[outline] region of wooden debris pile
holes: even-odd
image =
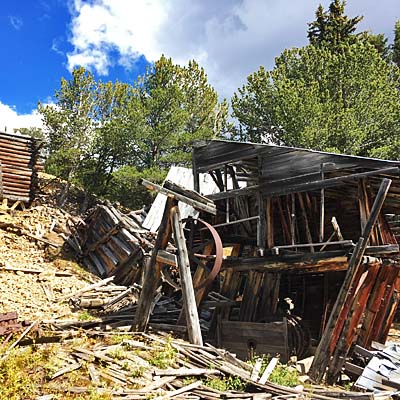
[[[39,154],[40,146],[35,138],[31,137],[0,132],[0,199],[7,199],[13,201],[20,201],[25,203],[29,203],[33,200],[37,186],[37,173],[43,169]]]
[[[138,400],[151,398],[202,399],[251,399],[288,398],[299,399],[303,398],[329,400],[340,397],[346,399],[374,399],[373,393],[360,393],[335,390],[327,390],[320,387],[299,385],[295,387],[287,387],[272,383],[269,379],[277,363],[277,357],[262,366],[260,359],[253,365],[242,361],[227,351],[210,345],[194,345],[180,339],[148,333],[121,333],[117,331],[106,333],[98,329],[87,332],[85,337],[77,330],[70,332],[69,336],[51,331],[51,326],[43,322],[39,326],[41,331],[47,334],[35,338],[36,349],[45,348],[49,343],[60,341],[54,358],[47,361],[53,365],[57,365],[47,377],[47,382],[37,386],[37,393],[41,395],[63,392],[67,395],[105,394],[114,400]],[[18,346],[25,346],[33,342],[27,336],[28,328],[18,340]],[[3,354],[3,360],[11,354],[8,350]]]
[[[359,346],[355,350],[355,355],[359,357],[357,361],[363,360],[366,364],[364,368],[348,362],[345,367],[346,372],[357,378],[355,385],[356,388],[364,389],[374,391],[388,391],[397,392],[400,388],[400,348],[399,344],[391,343],[387,346],[382,345],[378,343],[374,343],[375,351],[369,351]]]
[[[141,226],[141,218],[134,213],[126,214],[121,213],[114,207],[110,205],[99,205],[91,212],[85,220],[80,223],[73,235],[69,238],[69,243],[82,258],[84,265],[93,273],[103,278],[106,277],[115,276],[115,282],[119,284],[128,285],[138,281],[140,276],[141,270],[140,266],[144,255],[148,253],[153,247],[152,240],[154,236]]]

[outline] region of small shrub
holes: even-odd
[[[231,390],[238,391],[245,391],[247,387],[247,382],[243,381],[240,377],[234,376],[228,376],[230,377],[212,378],[207,378],[204,382],[203,380],[204,385],[211,388],[219,391],[224,392]]]
[[[152,365],[158,368],[162,369],[166,369],[174,364],[176,359],[177,351],[172,347],[171,342],[171,338],[168,336],[165,346],[163,350],[156,350],[152,351],[151,358],[147,361]]]
[[[286,366],[279,363],[272,372],[269,378],[269,381],[276,384],[289,387],[293,387],[301,384],[298,378],[298,372],[290,369]]]

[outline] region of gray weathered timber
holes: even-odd
[[[212,201],[207,204],[191,198],[191,191],[187,191],[185,196],[180,193],[177,193],[171,190],[146,180],[142,179],[141,181],[142,185],[149,189],[149,190],[153,190],[163,194],[170,197],[172,196],[177,200],[181,201],[186,204],[190,205],[196,209],[200,210],[216,215],[216,208]],[[181,190],[185,190],[183,187]]]
[[[203,343],[200,326],[196,303],[191,274],[188,253],[178,206],[174,206],[171,210],[171,223],[175,241],[178,251],[177,261],[178,263],[182,289],[187,325],[188,334],[190,342],[197,345],[202,345]]]
[[[331,341],[333,332],[339,315],[349,291],[350,288],[355,284],[354,279],[360,266],[365,250],[373,228],[376,223],[392,181],[385,178],[382,182],[379,191],[376,196],[370,215],[361,236],[353,253],[350,259],[348,268],[345,279],[341,287],[324,332],[316,351],[313,362],[311,366],[309,375],[311,379],[317,382],[321,381],[325,373],[327,367],[330,361],[329,345]],[[343,358],[343,363],[346,361]]]
[[[265,185],[263,186],[259,185],[255,185],[241,189],[231,190],[206,196],[213,201],[234,197],[238,195],[249,195],[257,192],[261,190],[264,196],[274,197],[300,192],[304,192],[337,186],[350,182],[354,182],[365,177],[381,175],[394,175],[396,178],[399,174],[400,170],[398,167],[390,167],[366,172],[350,174],[348,175],[322,180],[309,181],[289,186],[280,186],[277,181],[277,187]]]
[[[144,331],[147,327],[151,312],[152,302],[156,288],[161,276],[161,264],[157,260],[157,255],[159,250],[164,250],[167,245],[171,230],[170,219],[170,212],[174,201],[172,198],[168,198],[164,211],[162,221],[159,229],[154,248],[152,251],[151,256],[144,264],[144,278],[142,290],[139,299],[134,321],[131,330],[136,331]]]

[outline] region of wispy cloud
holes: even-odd
[[[220,0],[93,0],[89,1],[71,0],[70,7],[72,18],[70,41],[74,49],[68,56],[68,68],[81,65],[106,75],[113,64],[119,64],[126,67],[132,65],[141,55],[150,61],[155,61],[163,54],[172,57],[176,63],[186,63],[189,59],[196,58],[205,68],[211,82],[222,95],[229,97],[236,88],[244,83],[247,76],[263,65],[268,68],[273,67],[275,57],[279,55],[284,48],[304,45],[307,41],[306,33],[307,23],[314,20],[316,7],[321,1],[325,9],[329,4],[329,0]],[[388,29],[384,33],[389,34],[393,29],[395,18],[400,16],[398,9],[398,0],[381,0],[379,8],[387,11],[374,20],[375,0],[352,0],[348,10],[349,15],[365,15],[370,22],[368,26],[378,33],[384,24]]]
[[[62,45],[63,39],[61,38],[54,38],[52,41],[52,43],[51,50],[55,52],[55,53],[59,55],[64,56],[65,54],[60,48],[61,43]]]
[[[20,17],[12,15],[9,15],[8,18],[11,25],[14,29],[18,31],[22,28],[23,24],[23,21]]]
[[[14,129],[36,127],[41,128],[43,125],[41,116],[36,109],[28,114],[19,114],[14,107],[4,104],[0,101],[0,131],[6,131],[12,133]]]

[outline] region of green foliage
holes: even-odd
[[[350,18],[344,14],[344,10],[346,2],[339,0],[335,0],[330,3],[328,12],[324,10],[321,4],[317,9],[316,14],[316,20],[308,24],[309,25],[308,36],[311,44],[317,46],[325,46],[333,49],[337,49],[344,45],[350,44],[355,42],[356,38],[354,34],[358,24],[363,18],[359,16]]]
[[[232,98],[233,115],[238,118],[244,133],[243,138],[258,142],[264,140],[281,144],[364,156],[397,157],[400,129],[399,69],[385,62],[373,46],[362,41],[347,46],[342,52],[335,52],[325,47],[317,47],[310,45],[300,49],[285,50],[276,60],[276,67],[271,71],[267,71],[263,68],[248,77],[247,82]]]
[[[86,321],[93,320],[96,318],[92,316],[88,310],[84,310],[79,313],[78,318],[79,321]]]
[[[162,183],[167,173],[167,171],[154,167],[140,171],[135,167],[126,165],[112,173],[112,184],[109,189],[107,196],[110,200],[117,201],[132,209],[138,209],[145,205],[151,204],[154,195],[138,182],[143,178],[151,181],[155,183]]]
[[[283,364],[279,363],[274,369],[271,374],[268,380],[273,383],[283,386],[294,387],[301,384],[298,378],[299,376],[297,371],[293,369],[289,369],[286,365],[281,365]]]
[[[399,67],[400,67],[400,22],[398,19],[395,23],[394,34],[393,53],[392,58],[394,63]]]
[[[93,135],[96,124],[95,100],[96,84],[93,75],[82,68],[78,68],[73,71],[71,80],[62,79],[60,89],[55,92],[56,105],[43,105],[39,104],[38,108],[43,117],[43,121],[46,128],[46,132],[48,139],[48,148],[50,155],[49,161],[64,165],[58,171],[58,176],[71,182],[74,178],[77,171],[82,161],[89,156],[93,139]]]
[[[174,365],[177,356],[177,352],[171,344],[171,340],[167,339],[163,350],[156,350],[151,351],[150,359],[149,357],[148,362],[154,366],[161,369],[166,369]]]
[[[183,67],[173,64],[172,60],[163,56],[133,85],[117,82],[106,82],[96,81],[91,73],[82,68],[75,69],[70,80],[62,79],[60,88],[55,95],[56,101],[54,105],[39,105],[39,111],[43,117],[48,155],[45,167],[47,172],[83,187],[86,191],[118,201],[127,206],[136,207],[148,203],[151,197],[137,182],[141,177],[152,178],[159,182],[171,165],[189,165],[192,141],[214,138],[227,126],[227,101],[219,103],[217,93],[208,82],[204,70],[193,60]]]
[[[136,132],[135,139],[136,165],[139,170],[156,167],[167,168],[173,164],[178,165],[188,165],[190,159],[191,143],[196,140],[213,138],[217,136],[227,117],[227,107],[226,102],[219,104],[217,94],[207,81],[207,77],[203,69],[194,61],[190,61],[188,65],[184,67],[173,64],[172,60],[163,56],[143,76],[139,78],[135,86],[135,95],[131,100],[128,113],[127,128]]]
[[[388,45],[388,39],[383,35],[385,34],[374,34],[367,32],[363,32],[362,37],[372,45],[385,60],[389,60],[390,56],[390,49]]]
[[[49,364],[49,359],[54,351],[52,345],[45,349],[38,351],[33,347],[17,348],[13,350],[6,360],[0,362],[0,400],[16,400],[21,399],[36,398],[38,385],[45,384],[47,373],[53,366]]]
[[[40,140],[44,140],[45,138],[45,136],[42,129],[40,128],[32,127],[30,128],[20,128],[16,130],[20,132],[20,133],[24,135],[33,137]]]
[[[203,381],[204,385],[211,388],[219,391],[224,392],[231,390],[238,391],[245,391],[247,387],[247,383],[238,376],[227,376],[229,377],[208,378]]]

